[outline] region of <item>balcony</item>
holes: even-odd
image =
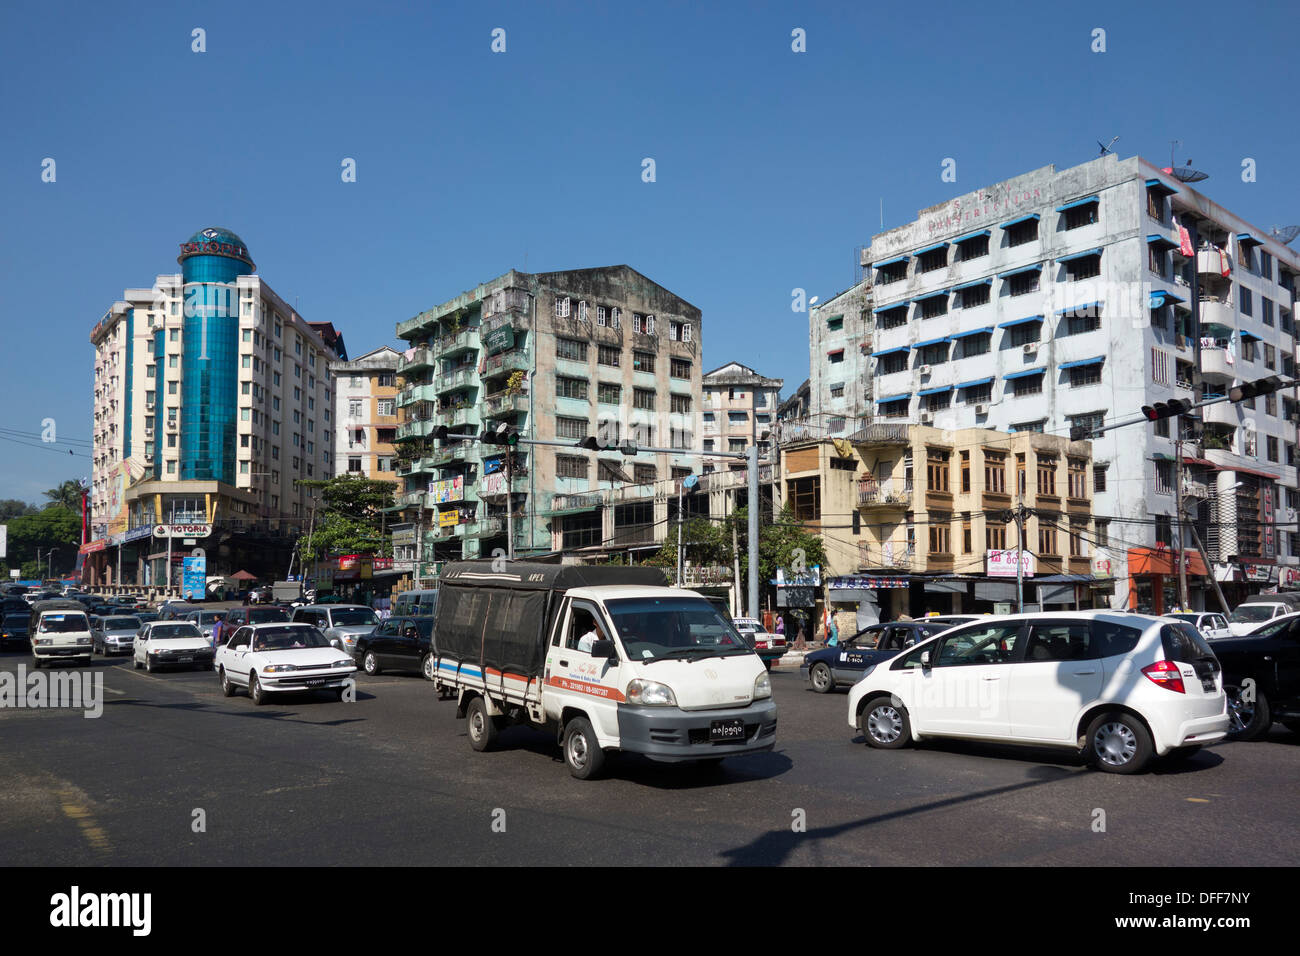
[[[409,440],[427,437],[432,433],[437,424],[431,419],[421,419],[400,423],[397,427],[395,436],[397,441]]]
[[[1235,357],[1230,365],[1229,359],[1232,358],[1226,349],[1217,346],[1213,347],[1203,346],[1201,352],[1201,370],[1204,377],[1228,384],[1239,375]]]
[[[859,544],[859,569],[885,569],[893,571],[917,571],[923,569],[924,560],[917,556],[913,547],[904,547],[898,542],[889,541],[877,546],[864,542]]]
[[[465,529],[462,533],[464,537],[479,538],[490,537],[505,534],[505,522],[503,517],[490,517],[458,526]]]
[[[465,461],[473,450],[466,442],[454,442],[434,453],[431,457],[422,459],[422,462],[428,462],[432,468],[444,467],[456,461]]]
[[[1184,477],[1182,484],[1182,493],[1184,497],[1198,499],[1204,499],[1208,497],[1209,491],[1207,483],[1190,478]]]
[[[868,425],[854,435],[851,439],[855,445],[867,447],[876,446],[907,446],[911,445],[910,426],[901,424],[885,424],[877,423]]]
[[[492,315],[483,319],[481,327],[483,335],[505,326],[509,326],[517,331],[526,331],[532,328],[531,316],[526,306],[517,304],[508,307],[503,311]]]
[[[500,472],[483,476],[479,481],[477,487],[479,499],[503,497],[505,493],[505,478],[504,473]],[[520,469],[516,468],[511,481],[511,494],[527,494],[529,487],[529,479],[526,469]]]
[[[1216,247],[1211,247],[1199,250],[1196,256],[1196,266],[1198,274],[1223,278],[1225,262],[1230,276],[1232,269],[1232,258],[1226,254],[1221,257],[1220,250]]]
[[[484,400],[482,406],[482,413],[484,418],[492,419],[506,417],[528,410],[528,396],[518,392],[500,392],[487,396]]]
[[[404,356],[398,361],[397,374],[402,375],[408,372],[430,367],[434,364],[434,358],[432,350],[426,347],[414,349],[409,359]]]
[[[860,481],[858,487],[858,506],[863,509],[884,508],[907,508],[911,503],[913,489],[911,483],[900,482],[896,483],[889,480],[881,483]]]
[[[1201,410],[1204,422],[1208,425],[1228,426],[1234,429],[1240,425],[1243,409],[1237,404],[1230,402],[1221,403],[1204,406]],[[1250,412],[1249,408],[1243,411]]]
[[[655,531],[656,525],[651,523],[616,526],[613,530],[613,536],[609,544],[614,547],[652,544],[655,544]]]
[[[404,407],[421,402],[433,402],[436,397],[436,392],[432,385],[425,384],[408,386],[397,393],[397,402],[399,406]]]
[[[472,424],[477,424],[477,413],[473,406],[466,405],[457,408],[441,410],[437,413],[436,418],[438,424],[450,428],[455,428]]]
[[[433,347],[434,354],[440,359],[463,352],[475,350],[479,347],[479,330],[475,328],[468,328],[455,333],[441,336],[435,340]]]
[[[524,349],[516,349],[490,356],[486,360],[483,376],[487,377],[517,371],[528,371],[532,367],[530,350]]]
[[[475,384],[475,369],[472,365],[457,369],[453,371],[440,374],[434,379],[435,389],[439,394]]]
[[[400,507],[423,507],[425,492],[421,491],[414,491],[395,496],[395,504]]]
[[[1230,300],[1223,300],[1202,298],[1201,305],[1202,310],[1201,317],[1202,327],[1216,325],[1229,330],[1237,329],[1237,313],[1235,304]]]

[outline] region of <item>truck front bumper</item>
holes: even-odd
[[[671,707],[647,707],[620,705],[617,710],[621,750],[642,754],[659,761],[672,762],[719,758],[768,751],[774,748],[777,722],[777,707],[770,697],[746,707],[698,711],[685,711]],[[709,739],[714,722],[738,719],[744,722],[744,738],[714,742]]]

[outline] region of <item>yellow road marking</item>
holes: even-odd
[[[88,808],[76,802],[79,798],[75,791],[67,789],[57,791],[63,813],[70,819],[76,822],[83,836],[94,850],[103,853],[111,852],[111,844],[106,833],[97,823]]]
[[[1211,802],[1207,799],[1199,798],[1190,798],[1186,798],[1186,802],[1203,803],[1207,803]]]

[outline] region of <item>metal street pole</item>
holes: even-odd
[[[1023,498],[1018,496],[1017,508],[1015,514],[1015,518],[1017,526],[1017,613],[1023,613],[1023,561],[1024,539],[1023,523],[1024,511]]]
[[[168,533],[167,542],[168,540],[167,563],[166,569],[167,573],[166,581],[167,589],[167,595],[170,599],[172,590],[172,537],[171,533],[174,522],[175,503],[172,501],[169,524],[167,529]]]
[[[748,613],[750,617],[757,617],[759,613],[758,601],[759,589],[758,547],[759,543],[759,483],[758,450],[756,444],[751,444],[747,449],[748,471],[748,493],[749,499],[748,516],[749,552],[748,585]]]
[[[678,506],[677,565],[676,586],[681,588],[683,580],[683,543],[682,539],[683,527],[683,485],[681,479],[678,479]]]
[[[1208,571],[1210,572],[1209,576],[1219,602],[1225,615],[1231,614],[1231,610],[1221,589],[1217,578],[1214,574],[1210,560],[1199,537],[1198,529],[1193,521],[1190,525],[1194,540]]]
[[[1183,442],[1181,437],[1174,442],[1175,452],[1176,544],[1176,556],[1178,563],[1179,601],[1181,610],[1190,610],[1186,569],[1183,545],[1183,494],[1182,481],[1183,473],[1182,448]]]
[[[513,534],[512,501],[513,455],[513,447],[507,445],[505,454],[506,492],[506,520],[507,542],[507,559],[513,561],[515,557]]]

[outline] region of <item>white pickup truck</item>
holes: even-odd
[[[448,564],[441,577],[433,640],[437,684],[455,692],[473,749],[483,751],[495,745],[499,729],[514,722],[554,731],[572,775],[584,780],[601,774],[607,752],[635,752],[659,761],[720,763],[723,758],[772,750],[775,743],[777,714],[767,670],[747,642],[712,604],[695,592],[667,587],[662,572],[655,568],[572,566],[525,562],[469,562]]]

